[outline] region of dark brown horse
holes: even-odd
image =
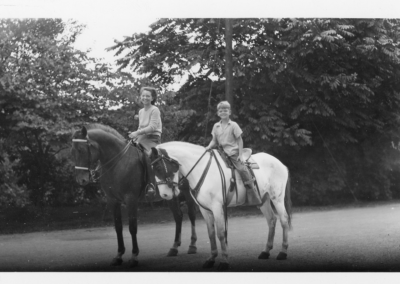
[[[109,207],[112,208],[118,244],[118,252],[116,257],[112,260],[111,265],[122,265],[122,256],[125,252],[125,247],[122,233],[123,227],[121,213],[121,204],[125,204],[127,209],[129,220],[129,229],[132,239],[132,256],[128,263],[132,267],[138,266],[138,259],[139,249],[137,241],[137,234],[138,204],[139,200],[143,198],[146,183],[145,178],[145,166],[144,153],[132,144],[127,142],[117,131],[107,126],[99,124],[91,124],[74,133],[72,137],[72,148],[71,150],[72,158],[75,164],[75,173],[76,181],[81,185],[85,185],[92,181],[92,171],[99,160],[100,165],[99,170],[101,188],[105,193],[107,197]],[[177,255],[181,240],[181,231],[183,214],[180,208],[180,201],[186,196],[177,197],[168,203],[173,213],[176,224],[176,231],[174,243],[167,256],[173,256]],[[196,242],[197,238],[195,230],[195,223],[196,205],[186,190],[181,190],[187,196],[186,200],[192,228],[191,243],[189,247],[188,253],[196,253]]]

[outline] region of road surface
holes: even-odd
[[[302,212],[294,214],[293,229],[289,234],[289,242],[288,259],[284,261],[275,260],[282,242],[282,231],[280,225],[277,226],[274,248],[271,253],[271,259],[258,261],[257,257],[265,246],[268,228],[263,216],[239,217],[229,218],[228,239],[231,272],[369,272],[400,272],[400,203],[392,203],[372,207],[337,209],[325,211]],[[46,271],[61,272],[65,271],[86,272],[127,272],[131,271],[156,272],[203,272],[202,265],[211,252],[205,223],[202,219],[197,221],[198,252],[195,256],[186,254],[190,236],[190,223],[186,220],[183,225],[182,245],[177,257],[165,257],[172,243],[174,232],[174,223],[152,224],[140,225],[138,233],[138,239],[140,251],[138,268],[130,269],[127,262],[130,256],[131,244],[128,228],[124,226],[124,235],[127,252],[124,256],[124,263],[119,267],[112,267],[108,264],[116,254],[117,248],[116,237],[113,227],[109,227],[7,235],[0,235],[0,271],[5,272],[18,271],[29,272]],[[218,258],[215,267],[206,272],[214,272],[219,263]]]

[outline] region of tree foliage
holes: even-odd
[[[58,19],[30,19],[20,20],[9,19],[0,21],[0,136],[5,137],[4,144],[5,159],[0,170],[8,177],[0,194],[5,197],[3,204],[22,205],[29,201],[34,205],[43,207],[49,205],[72,204],[89,201],[102,196],[96,184],[81,189],[74,181],[74,171],[68,155],[70,144],[71,130],[84,124],[96,122],[111,126],[123,134],[135,130],[134,116],[141,107],[138,98],[138,91],[142,85],[154,84],[144,79],[134,79],[131,74],[112,70],[112,67],[94,58],[88,57],[86,52],[76,50],[72,45],[84,27],[73,21],[68,22]],[[168,118],[170,112],[164,112],[165,125],[169,130],[165,131],[165,138],[172,139],[173,133],[174,118]],[[168,100],[175,95],[170,92],[160,93],[160,100],[163,104],[162,108],[174,108],[167,105]],[[9,202],[12,188],[18,202]],[[16,196],[21,192],[21,197]]]
[[[115,72],[107,65],[72,47],[83,27],[74,22],[67,22],[57,19],[2,19],[0,23],[0,132],[2,139],[0,172],[1,176],[0,203],[5,206],[22,206],[30,202],[40,206],[88,202],[102,197],[96,185],[83,189],[74,183],[72,166],[68,159],[70,132],[74,127],[93,122],[109,125],[124,134],[137,128],[134,118],[140,108],[139,91],[141,86],[150,85],[160,89],[158,103],[163,118],[163,141],[181,140],[204,145],[208,143],[212,126],[218,119],[215,108],[218,102],[224,99],[225,87],[225,27],[223,19],[161,19],[152,25],[148,33],[131,35],[110,48],[117,56],[120,69]],[[399,80],[399,20],[381,19],[285,19],[235,19],[233,27],[233,47],[234,93],[233,118],[243,129],[245,146],[274,155],[285,163],[291,171],[294,204],[325,204],[348,200],[372,200],[400,198],[399,159]],[[168,91],[169,86],[181,78],[187,78],[177,93]],[[134,78],[132,72],[142,74],[143,78]]]
[[[74,188],[73,171],[67,160],[61,159],[57,156],[69,147],[69,140],[73,126],[98,120],[109,116],[104,110],[118,103],[116,99],[130,80],[130,76],[112,72],[110,66],[88,57],[86,53],[73,49],[73,43],[83,27],[74,22],[65,22],[59,19],[30,19],[20,20],[8,19],[0,21],[0,120],[1,118],[0,135],[7,138],[8,151],[11,161],[19,159],[13,168],[19,177],[18,184],[26,186],[33,204],[38,205],[56,203],[62,192],[67,192]]]
[[[23,207],[29,203],[29,198],[24,185],[20,186],[18,184],[18,175],[14,172],[13,168],[18,162],[18,160],[10,161],[9,155],[4,149],[4,139],[0,139],[0,150],[0,207],[8,207],[12,206]]]
[[[289,168],[294,176],[294,197],[298,203],[329,203],[331,199],[373,199],[391,198],[393,193],[398,191],[399,184],[394,184],[393,173],[400,171],[396,162],[399,153],[390,146],[392,141],[398,142],[399,112],[399,20],[381,19],[235,19],[233,28],[234,112],[233,118],[238,121],[244,131],[245,146],[249,146],[256,150],[269,152],[281,159]],[[121,67],[145,74],[152,80],[162,85],[168,85],[178,76],[188,73],[190,77],[177,94],[176,101],[180,100],[183,109],[193,110],[192,117],[180,123],[182,131],[177,136],[188,141],[201,141],[204,129],[211,129],[211,125],[216,121],[215,106],[224,96],[224,33],[223,19],[162,19],[155,23],[147,34],[135,34],[116,44],[113,48],[117,54],[127,54],[117,61]],[[215,80],[211,90],[211,79]],[[212,104],[209,109],[208,98]]]

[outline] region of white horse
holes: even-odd
[[[227,167],[216,150],[206,152],[204,147],[184,142],[167,142],[152,149],[151,159],[161,197],[168,200],[179,194],[178,181],[179,173],[188,179],[191,189],[191,193],[200,207],[201,212],[206,222],[211,246],[211,257],[204,263],[203,268],[210,268],[214,265],[218,252],[216,241],[216,233],[219,238],[222,252],[222,258],[218,270],[225,270],[229,268],[226,233],[227,207],[233,207],[245,204],[246,196],[246,191],[238,173],[236,173],[237,183],[237,190],[230,190],[231,176],[231,169]],[[265,248],[257,258],[262,259],[268,259],[273,245],[277,216],[279,217],[283,231],[283,237],[282,248],[276,259],[282,260],[287,258],[288,240],[288,232],[291,227],[291,210],[289,173],[287,168],[276,158],[265,153],[258,153],[251,156],[254,161],[259,165],[259,169],[253,169],[263,203],[258,207],[266,218],[269,228],[268,238]]]

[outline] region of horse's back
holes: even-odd
[[[281,171],[286,172],[288,171],[286,166],[279,160],[275,157],[271,155],[266,153],[260,152],[261,153],[253,154],[252,157],[257,163],[260,167],[261,168],[267,169],[268,168],[273,169],[277,171]]]
[[[263,188],[268,191],[272,198],[275,195],[279,196],[282,190],[284,192],[289,175],[287,167],[279,160],[275,157],[266,153],[258,153],[251,156],[256,161],[260,168],[253,170],[256,176],[258,184]]]

